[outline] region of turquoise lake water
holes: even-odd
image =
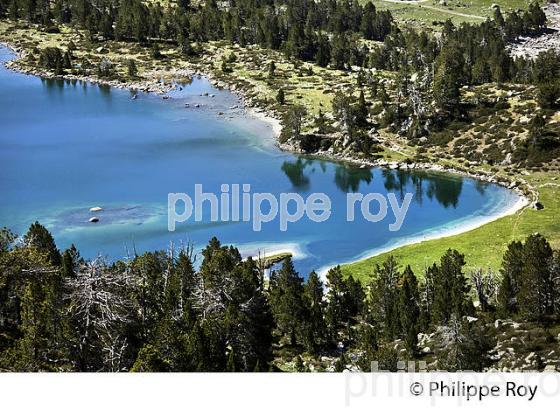
[[[50,228],[61,250],[74,243],[85,257],[104,255],[112,259],[125,257],[127,253],[163,249],[171,242],[191,241],[200,249],[214,235],[224,243],[237,245],[246,255],[261,250],[270,255],[280,248],[294,251],[296,266],[304,276],[311,270],[355,259],[376,250],[490,217],[510,206],[518,199],[516,194],[502,187],[448,174],[358,168],[332,162],[306,158],[283,152],[275,147],[269,125],[244,115],[242,110],[231,108],[242,103],[232,93],[215,89],[203,78],[195,79],[165,100],[156,95],[140,94],[133,100],[129,91],[76,82],[45,80],[9,71],[2,66],[0,70],[0,224],[22,234],[35,219]],[[278,222],[266,223],[260,232],[254,232],[250,222],[216,222],[182,223],[174,233],[167,231],[167,196],[169,192],[194,193],[194,184],[202,184],[204,191],[220,193],[220,184],[251,184],[251,192],[269,192],[277,196],[283,192],[299,192],[304,198],[315,192],[328,194],[332,202],[332,215],[325,223],[315,223],[304,218],[281,233]],[[395,233],[388,230],[393,217],[371,224],[360,217],[354,222],[346,222],[346,196],[348,192],[396,194],[399,199],[407,192],[415,194],[402,228]],[[89,207],[103,207],[98,224],[89,223]],[[14,58],[7,49],[0,47],[0,61]],[[213,98],[203,93],[216,94]]]

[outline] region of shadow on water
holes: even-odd
[[[360,189],[360,183],[365,182],[368,186],[373,179],[373,174],[371,169],[367,168],[363,168],[349,167],[341,165],[336,167],[334,180],[335,184],[341,191],[346,193],[351,192],[358,192]]]
[[[310,178],[319,168],[323,174],[327,171],[327,161],[317,160],[302,157],[298,157],[295,161],[284,161],[281,168],[292,184],[294,188],[300,191],[305,191],[309,190],[311,182]],[[364,181],[368,186],[373,179],[373,173],[371,169],[367,168],[360,168],[348,166],[341,164],[335,164],[334,182],[338,189],[345,193],[359,191],[360,185]],[[310,168],[309,172],[305,172],[306,168]]]
[[[424,171],[386,170],[381,170],[385,190],[398,194],[402,200],[408,192],[412,192],[416,203],[421,204],[425,198],[435,200],[445,208],[457,208],[463,188],[464,179],[460,176],[450,175],[441,175]],[[295,160],[283,162],[281,169],[288,178],[294,188],[299,191],[307,191],[311,188],[312,177],[318,167],[325,173],[326,169],[326,162],[303,157],[299,157]],[[374,178],[373,170],[369,168],[361,168],[340,164],[335,164],[334,183],[342,193],[359,192],[362,184],[370,185]],[[479,194],[484,195],[489,184],[477,180],[474,187]]]
[[[281,167],[281,169],[288,178],[292,184],[295,189],[299,191],[305,191],[309,189],[310,184],[310,180],[308,176],[304,172],[305,168],[313,163],[313,160],[305,159],[300,157],[295,161],[284,161]]]
[[[41,78],[41,81],[45,88],[49,93],[57,92],[58,94],[62,93],[62,92],[65,87],[65,81],[60,79]]]
[[[440,204],[446,208],[452,207],[457,208],[463,187],[463,178],[459,176],[449,175],[439,175],[421,171],[417,171],[413,172],[400,170],[383,170],[384,185],[387,190],[398,193],[402,199],[411,188],[414,190],[414,198],[417,203],[421,204],[424,197],[437,200]],[[476,187],[477,191],[483,195],[488,185],[482,182],[477,182]]]
[[[112,91],[110,86],[102,84],[96,84],[94,85],[90,84],[86,81],[71,80],[59,79],[41,78],[41,81],[45,89],[52,95],[56,94],[57,95],[62,95],[65,88],[69,87],[76,88],[78,81],[82,86],[82,90],[84,94],[87,94],[90,87],[95,87],[99,91],[99,95],[104,98],[104,100],[108,102],[112,101]]]

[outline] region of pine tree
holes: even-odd
[[[79,252],[73,243],[70,248],[64,251],[62,255],[61,262],[63,276],[67,278],[75,276],[75,273],[80,264],[83,263],[83,259],[81,257]]]
[[[502,314],[507,315],[513,314],[517,312],[519,307],[517,298],[518,298],[523,262],[523,244],[518,241],[514,241],[509,244],[503,257],[501,269],[500,271],[502,279],[500,286],[498,295],[500,306],[500,310]]]
[[[347,310],[349,319],[353,319],[358,317],[362,313],[364,309],[364,305],[365,293],[361,283],[359,280],[355,280],[353,276],[349,276],[345,281],[345,298],[346,310]]]
[[[378,338],[377,331],[374,325],[367,323],[363,323],[359,329],[359,333],[358,340],[360,349],[364,352],[359,362],[359,366],[362,371],[367,372],[371,371],[373,362],[377,360],[378,342]]]
[[[503,28],[505,25],[505,21],[501,12],[501,10],[499,6],[496,6],[494,9],[494,20],[498,27]]]
[[[333,66],[337,69],[343,70],[345,69],[349,59],[349,46],[347,38],[345,34],[339,34],[334,37],[332,42],[332,46],[331,57]]]
[[[269,67],[268,71],[269,77],[274,77],[276,68],[275,62],[273,61],[271,61],[269,65]],[[281,104],[283,104],[283,101],[282,103],[278,102]],[[277,99],[278,101],[278,98]]]
[[[463,80],[463,70],[465,63],[461,49],[457,44],[449,43],[443,49],[436,62],[436,69],[433,86],[434,99],[437,107],[452,116],[456,114],[460,104],[460,90]]]
[[[327,305],[325,315],[330,341],[336,341],[338,334],[338,332],[346,326],[349,319],[349,315],[347,299],[347,287],[341,271],[340,266],[336,266],[328,271],[326,276],[328,289],[327,298]]]
[[[420,313],[419,304],[418,283],[416,278],[409,265],[405,269],[401,279],[401,284],[399,292],[399,310],[401,328],[404,335],[405,342],[408,350],[411,355],[415,354],[417,350],[418,336],[418,325]]]
[[[538,84],[537,100],[542,109],[555,109],[560,107],[560,81],[551,79],[550,82]]]
[[[319,66],[323,67],[327,67],[331,59],[331,49],[330,44],[327,37],[323,34],[319,34],[318,39],[317,51],[315,57],[315,61]]]
[[[60,266],[61,260],[61,256],[59,251],[56,246],[54,239],[47,229],[36,221],[29,228],[23,239],[26,246],[35,248],[40,252],[45,254],[50,262],[55,266]]]
[[[310,352],[315,353],[320,346],[324,343],[325,333],[324,309],[323,292],[323,286],[317,274],[314,270],[309,276],[304,286],[304,299],[306,306],[306,315],[304,337],[306,347]]]
[[[352,102],[349,96],[345,92],[338,91],[333,98],[332,105],[332,109],[334,118],[338,121],[343,129],[351,135],[352,135],[354,130],[357,123],[356,112],[352,106]],[[366,120],[363,117],[362,120]]]
[[[128,59],[127,62],[127,66],[128,76],[132,78],[136,78],[138,73],[136,64],[134,60],[132,59]]]
[[[63,62],[63,68],[66,69],[72,69],[72,65],[71,56],[69,51],[67,51],[64,53]]]
[[[368,40],[372,40],[375,38],[376,30],[376,10],[374,5],[369,1],[364,8],[364,12],[361,21],[360,31],[361,31],[364,38]]]
[[[9,4],[8,13],[9,17],[12,21],[16,21],[20,16],[20,9],[17,0],[11,0]]]
[[[521,314],[527,318],[540,320],[554,312],[554,281],[551,268],[552,264],[553,252],[547,240],[539,234],[533,234],[528,237],[523,248],[523,263],[521,273],[521,280],[519,292],[519,309]]]
[[[282,133],[280,137],[280,142],[285,142],[291,139],[299,139],[301,135],[301,131],[303,123],[304,116],[308,113],[304,106],[300,105],[295,105],[290,107],[284,116],[283,121],[283,126]]]
[[[383,335],[389,340],[394,339],[400,332],[400,327],[398,297],[399,268],[396,259],[391,256],[384,261],[382,265],[376,265],[375,270],[375,279],[372,286],[370,299],[372,306],[373,315],[378,323],[383,325]]]
[[[385,84],[381,83],[379,86],[379,89],[377,93],[379,101],[380,101],[381,105],[385,108],[388,106],[390,99],[389,95],[386,90]]]
[[[161,59],[162,57],[159,44],[157,42],[153,42],[152,45],[151,50],[151,54],[152,58],[157,59]]]
[[[296,372],[300,373],[305,372],[305,367],[302,359],[300,355],[297,355],[295,359],[295,362],[294,367]]]
[[[470,288],[462,271],[462,267],[465,265],[464,256],[455,250],[449,249],[442,257],[439,266],[433,268],[434,296],[432,311],[432,318],[435,323],[442,324],[447,324],[454,314],[457,318],[461,318],[465,315],[472,313],[473,307],[469,295]]]
[[[360,92],[356,109],[356,121],[358,125],[363,126],[367,124],[368,112],[368,108],[365,99],[364,95],[363,90],[360,90]]]
[[[291,345],[295,345],[299,337],[302,333],[302,329],[304,321],[304,311],[303,294],[304,290],[301,277],[299,277],[293,266],[291,258],[284,259],[284,261],[281,269],[273,274],[271,278],[271,305],[275,320],[278,328],[281,333],[288,337]]]
[[[15,319],[17,324],[17,332],[13,341],[12,348],[0,353],[0,366],[10,355],[9,366],[18,371],[62,371],[71,369],[70,356],[67,339],[68,334],[67,319],[65,312],[63,290],[63,278],[58,267],[53,266],[46,253],[42,252],[36,247],[15,249],[6,265],[7,271],[0,278],[17,285],[17,289],[8,289],[7,294],[17,306],[17,316],[12,316],[9,311],[10,305],[8,299],[2,301],[3,306],[0,310],[3,320]],[[9,326],[2,325],[0,329],[9,331]]]
[[[284,89],[279,89],[277,94],[276,96],[276,100],[278,104],[283,105],[285,104],[285,94],[283,90]]]
[[[74,277],[67,279],[66,286],[68,290],[69,310],[71,318],[73,357],[76,369],[80,371],[91,371],[98,370],[115,371],[115,365],[116,355],[126,349],[127,341],[123,330],[130,319],[131,312],[131,301],[126,295],[126,290],[130,290],[129,285],[130,277],[126,271],[120,271],[113,267],[109,267],[103,259],[98,258],[92,261],[80,266]],[[157,275],[162,272],[153,273]]]
[[[440,348],[436,352],[436,356],[441,364],[442,369],[449,371],[468,371],[481,372],[488,364],[488,351],[492,345],[487,335],[486,331],[475,322],[469,323],[452,315],[447,325],[441,328],[440,333],[441,333]]]

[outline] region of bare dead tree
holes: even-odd
[[[203,321],[212,315],[224,312],[226,308],[226,301],[230,299],[225,286],[221,289],[211,288],[207,286],[204,280],[201,276],[198,276],[197,285],[194,293],[195,299],[195,307],[201,314]],[[229,278],[224,278],[225,282],[229,280]]]
[[[103,344],[104,346],[102,349],[104,366],[107,371],[116,372],[123,370],[127,370],[124,361],[126,348],[128,347],[127,339],[112,332],[107,332],[102,335]]]
[[[482,270],[483,269],[479,269],[470,273],[470,277],[476,291],[480,304],[481,308],[484,312],[488,311],[491,305],[490,300],[497,295],[498,286],[498,282],[493,272],[490,269],[485,275]]]
[[[106,262],[103,258],[99,257],[89,262],[85,263],[77,269],[75,278],[67,279],[66,284],[68,292],[70,314],[77,324],[78,340],[78,350],[80,357],[84,357],[86,351],[94,346],[98,345],[101,350],[114,356],[122,347],[126,341],[116,342],[120,326],[128,320],[128,312],[129,308],[127,300],[123,297],[124,289],[131,284],[130,276],[125,272],[115,272],[108,268]],[[114,357],[105,359],[115,364]]]

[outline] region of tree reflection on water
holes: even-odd
[[[446,208],[452,207],[456,209],[463,187],[464,178],[456,175],[417,170],[394,170],[382,169],[381,174],[385,189],[389,192],[395,192],[402,200],[407,192],[413,192],[415,201],[421,204],[425,198],[436,200]],[[295,161],[284,161],[281,169],[297,191],[306,191],[310,189],[312,175],[319,169],[325,174],[329,162],[302,157],[298,157]],[[337,188],[343,192],[358,192],[362,183],[369,186],[374,178],[374,168],[361,168],[344,164],[332,164],[335,166],[334,181]],[[476,189],[480,194],[484,194],[488,184],[481,181],[476,181]]]

